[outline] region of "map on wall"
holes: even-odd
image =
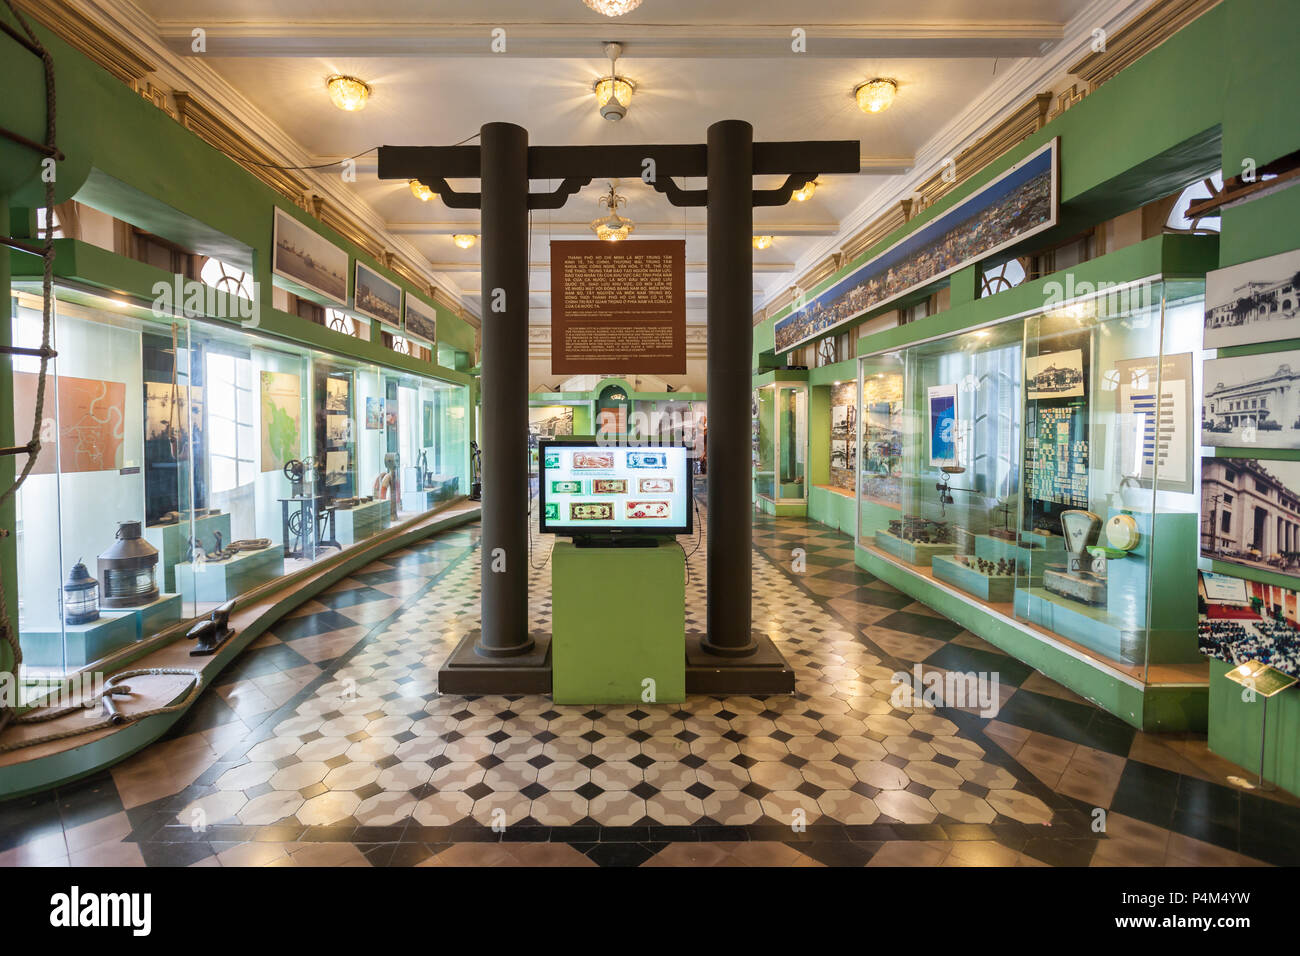
[[[54,474],[57,466],[62,473],[118,470],[123,467],[123,438],[126,383],[48,375],[46,385],[44,415],[40,431],[42,447],[32,474]],[[13,377],[15,438],[24,444],[30,436],[34,414],[38,377],[35,373],[15,372]],[[57,394],[57,422],[53,413]]]
[[[262,371],[260,375],[261,395],[261,472],[281,470],[287,462],[299,457],[301,445],[301,394],[299,377],[292,373]]]

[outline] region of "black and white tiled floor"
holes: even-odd
[[[786,697],[693,697],[682,704],[596,707],[554,705],[548,697],[455,697],[438,695],[437,667],[478,618],[478,528],[457,530],[384,558],[305,605],[251,647],[169,737],[111,771],[51,794],[0,804],[0,864],[209,865],[644,865],[1068,865],[1296,862],[1300,855],[1300,800],[1243,793],[1223,783],[1230,766],[1207,753],[1203,739],[1152,737],[1132,729],[853,566],[851,540],[812,522],[755,515],[754,622],[776,640],[797,672],[796,694]],[[924,669],[997,672],[1004,688],[1001,711],[993,720],[965,710],[895,707],[891,675],[918,662]],[[536,540],[530,586],[534,629],[549,630],[549,539]],[[689,557],[687,629],[703,627],[704,547]],[[1093,832],[1094,808],[1108,810],[1106,833]],[[796,548],[806,557],[806,569],[791,561]]]

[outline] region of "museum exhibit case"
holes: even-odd
[[[1155,586],[1156,573],[1189,577],[1195,568],[1198,503],[1194,421],[1204,282],[1195,279],[1140,282],[891,351],[865,355],[859,360],[857,434],[858,553],[908,572],[897,585],[908,591],[908,580],[933,582],[949,597],[1015,623],[1023,634],[1067,648],[1070,654],[1144,683],[1175,679],[1196,662],[1196,616],[1175,590]]]
[[[754,389],[752,405],[753,461],[753,494],[759,506],[771,513],[788,514],[802,513],[808,497],[808,424],[809,390],[804,382],[776,381]]]
[[[102,661],[162,631],[379,533],[394,521],[419,514],[466,492],[468,476],[467,396],[465,387],[361,362],[252,333],[231,323],[176,316],[62,286],[57,293],[42,423],[43,453],[16,497],[19,630],[24,681],[56,680]],[[35,412],[39,359],[16,356],[14,426],[21,435]],[[13,346],[40,346],[41,301],[23,290],[13,297]]]

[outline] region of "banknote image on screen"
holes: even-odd
[[[683,445],[600,445],[591,439],[544,440],[539,443],[539,511],[541,532],[575,536],[632,535],[636,536],[689,534],[692,530],[691,468],[690,449]]]

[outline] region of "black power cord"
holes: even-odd
[[[697,552],[702,542],[704,530],[700,518],[698,498],[693,498],[692,503],[694,510],[696,529],[696,539],[694,545],[690,551],[686,552],[683,546],[686,575],[686,585],[689,585],[691,580],[691,572],[689,562],[689,558]]]

